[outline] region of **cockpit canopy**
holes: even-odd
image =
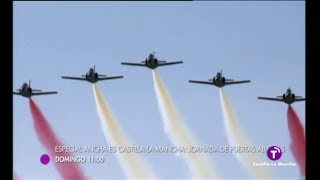
[[[22,87],[21,88],[22,90],[26,90],[28,88],[28,84],[27,83],[23,83]]]
[[[216,78],[220,78],[221,76],[221,72],[219,72],[216,74]]]
[[[94,69],[92,68],[90,68],[88,73],[91,74],[95,73],[94,72]]]
[[[286,92],[287,95],[290,95],[291,93],[291,88],[288,88]]]
[[[148,57],[149,60],[156,58],[155,57],[153,53],[150,53]]]

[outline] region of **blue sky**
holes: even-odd
[[[158,69],[172,96],[185,122],[202,145],[228,145],[220,103],[218,88],[188,83],[189,79],[206,80],[213,77],[217,71],[223,69],[223,75],[236,80],[251,79],[252,83],[225,87],[228,93],[241,122],[244,131],[256,145],[280,145],[289,148],[290,142],[286,117],[287,104],[257,100],[257,96],[279,96],[290,86],[296,95],[305,96],[305,1],[283,2],[203,2],[14,2],[13,27],[14,56],[13,65],[14,90],[31,78],[33,89],[56,90],[60,94],[34,98],[58,135],[66,145],[74,146],[107,145],[100,125],[100,121],[96,109],[91,84],[83,82],[63,80],[60,76],[65,75],[81,76],[94,64],[98,73],[110,75],[123,75],[124,79],[100,82],[98,84],[111,106],[122,128],[136,145],[172,145],[164,131],[161,117],[158,108],[152,80],[152,72],[146,68],[123,66],[119,63],[123,61],[142,62],[150,52],[155,51],[158,58],[168,60],[183,60],[185,64],[160,68]],[[30,179],[51,177],[55,179],[59,176],[53,164],[43,166],[39,161],[39,157],[46,152],[38,140],[33,125],[27,99],[15,95],[13,99],[14,105],[14,169],[21,178]],[[141,154],[149,163],[158,179],[177,178],[181,179],[192,178],[184,159],[173,154]],[[80,166],[91,179],[122,179],[126,177],[114,154],[105,154],[106,164],[85,164]],[[214,163],[221,179],[248,178],[247,174],[233,154],[210,154],[210,160]],[[299,178],[298,167],[279,167],[274,169],[278,177],[282,179]],[[304,124],[305,119],[305,102],[292,104]],[[287,151],[280,160],[294,162],[293,156]]]

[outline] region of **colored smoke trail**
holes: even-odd
[[[288,126],[290,134],[291,140],[291,148],[293,155],[299,166],[300,170],[300,174],[303,176],[305,176],[305,141],[304,128],[301,123],[298,116],[297,115],[293,108],[289,105],[287,112]]]
[[[19,179],[15,172],[13,172],[13,180],[19,180]]]
[[[234,111],[231,103],[229,100],[228,96],[221,87],[219,93],[220,95],[221,105],[225,122],[225,126],[229,143],[233,146],[239,147],[240,146],[247,146],[252,147],[252,144],[251,144],[241,128],[239,121]],[[253,166],[253,162],[264,162],[262,158],[256,153],[237,153],[236,156],[246,168],[251,176],[255,179],[259,179],[266,178],[271,179],[273,175],[268,168],[269,167],[259,166]]]
[[[60,156],[71,157],[71,154],[66,152],[61,152],[59,153],[55,152],[55,146],[64,146],[55,134],[52,128],[44,116],[40,109],[32,99],[30,98],[29,104],[34,122],[34,126],[39,139],[42,145],[46,148],[49,153],[52,160],[58,171],[64,180],[75,180],[73,179],[81,180],[86,179],[85,175],[83,174],[81,169],[80,168],[77,163],[54,163],[53,157]]]
[[[132,145],[118,124],[116,118],[114,117],[111,109],[98,87],[94,83],[93,90],[97,108],[98,113],[102,122],[102,127],[104,131],[105,136],[107,140],[112,146],[121,147],[128,146],[132,146]],[[124,153],[116,153],[119,160],[122,166],[125,170],[128,175],[129,179],[135,178],[136,179],[152,179],[153,177],[152,172],[143,160],[139,158],[136,154],[123,152]]]
[[[176,146],[180,146],[186,147],[197,146],[198,144],[194,137],[186,126],[181,119],[170,95],[167,89],[161,79],[157,71],[153,70],[153,74],[154,86],[157,96],[158,103],[161,112],[164,125],[165,131]],[[196,179],[216,179],[214,169],[210,163],[207,156],[203,154],[197,153],[183,153],[183,155],[187,161],[188,165]]]

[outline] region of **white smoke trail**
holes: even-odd
[[[221,87],[219,93],[220,95],[221,105],[225,122],[225,126],[229,143],[233,146],[239,147],[242,146],[252,147],[253,146],[250,142],[249,140],[243,132],[239,123],[239,121],[236,114],[235,113],[227,95]],[[272,173],[270,168],[269,167],[259,166],[253,166],[253,162],[264,162],[264,160],[258,155],[260,154],[249,152],[251,153],[247,153],[243,152],[245,153],[236,153],[236,156],[241,163],[245,166],[249,174],[255,179],[270,179],[273,177],[273,173]]]
[[[108,142],[112,145],[117,147],[132,146],[125,134],[121,129],[117,122],[116,118],[114,117],[111,109],[98,87],[94,83],[93,90],[95,99],[98,113],[102,122],[102,127],[104,131],[105,136]],[[134,153],[124,153],[126,152],[121,153],[117,152],[116,154],[122,166],[125,170],[129,179],[153,179],[152,171],[148,167],[145,162],[141,159]]]
[[[164,125],[165,131],[169,136],[173,142],[176,146],[185,147],[197,146],[197,142],[181,119],[178,113],[167,89],[161,79],[157,71],[153,70],[153,74],[154,86],[157,96],[159,107],[161,112]],[[201,179],[216,179],[214,169],[208,160],[209,158],[203,154],[197,153],[183,153],[183,157],[184,156],[193,174],[194,178]]]

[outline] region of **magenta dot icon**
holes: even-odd
[[[269,159],[275,161],[281,158],[282,154],[282,153],[281,149],[277,146],[272,146],[270,147],[269,147],[267,151],[267,155]]]
[[[48,164],[50,162],[50,158],[49,155],[45,154],[43,154],[40,158],[40,162],[44,165]]]

